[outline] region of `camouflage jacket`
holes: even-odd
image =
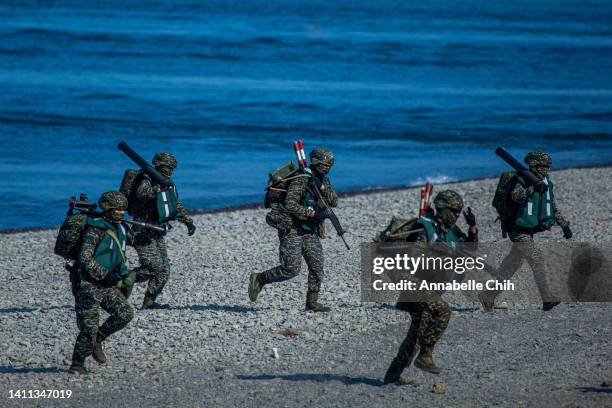
[[[521,184],[517,182],[515,186],[511,192],[511,198],[516,204],[520,204],[524,203],[527,199],[527,191]],[[556,204],[556,200],[553,194],[552,203],[553,211],[555,215],[555,220],[556,224],[563,228],[569,226],[569,222],[562,216]]]
[[[309,224],[312,218],[307,217],[307,209],[305,205],[305,201],[308,195],[307,186],[311,178],[301,177],[293,180],[289,185],[285,201],[285,208],[294,220],[294,224],[299,225]],[[321,194],[328,204],[332,207],[336,207],[338,199],[336,192],[334,190],[328,177],[325,177],[322,182],[325,187]],[[323,223],[319,224],[319,235],[323,236],[324,232]]]
[[[80,278],[93,283],[103,282],[111,271],[108,270],[95,260],[95,255],[96,249],[106,234],[106,230],[97,227],[87,226],[83,233],[81,247],[77,261],[79,268],[79,274]],[[129,246],[134,244],[134,234],[130,228],[124,224],[126,235],[126,242]]]
[[[154,223],[158,220],[157,205],[157,192],[156,192],[149,176],[143,173],[142,179],[139,184],[136,191],[136,198],[141,204],[142,202],[141,209],[138,214],[138,218],[142,219],[145,221]],[[184,224],[190,224],[194,222],[192,220],[189,216],[180,199],[177,203],[177,210],[178,214],[176,218],[178,221]]]

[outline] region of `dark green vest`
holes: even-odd
[[[457,227],[453,226],[449,231],[445,232],[442,230],[435,219],[424,216],[420,216],[416,222],[420,224],[424,227],[427,237],[427,241],[431,243],[436,242],[442,242],[449,243],[453,245],[457,242],[459,242],[459,236],[457,232]]]
[[[545,230],[555,225],[555,213],[553,205],[553,185],[547,175],[544,180],[548,187],[545,193],[534,192],[531,197],[527,197],[526,201],[518,206],[517,215],[515,225],[523,229],[536,230],[540,229]],[[526,185],[523,179],[517,176],[520,184],[525,188]]]
[[[121,277],[128,276],[128,270],[126,256],[126,234],[125,227],[121,224],[112,224],[100,217],[88,217],[87,221],[87,225],[104,230],[105,232],[103,239],[97,246],[94,255],[95,260],[107,270],[112,271],[119,267]]]
[[[175,186],[171,186],[165,190],[158,193],[156,199],[156,203],[158,218],[159,223],[164,223],[171,220],[175,219],[178,213],[177,202],[178,204],[178,194]]]

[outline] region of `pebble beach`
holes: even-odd
[[[248,275],[278,264],[278,241],[275,230],[265,224],[266,209],[256,208],[194,215],[197,233],[189,238],[185,228],[178,224],[166,237],[173,270],[160,301],[171,306],[165,310],[140,310],[145,286],[137,285],[130,300],[137,314],[129,325],[104,343],[109,362],[103,367],[88,359],[89,376],[74,376],[67,372],[77,331],[73,300],[64,261],[52,253],[57,229],[0,234],[0,350],[0,406],[150,406],[204,407],[209,406],[380,406],[391,407],[418,404],[422,406],[604,406],[611,403],[612,305],[605,303],[563,303],[546,314],[530,299],[505,298],[509,309],[484,314],[477,303],[471,305],[448,299],[454,309],[449,328],[436,347],[435,358],[444,371],[436,376],[411,368],[404,374],[414,382],[404,386],[382,386],[382,376],[409,328],[409,316],[386,304],[360,302],[360,245],[385,228],[392,215],[414,217],[419,201],[418,187],[385,191],[368,191],[341,197],[336,213],[348,231],[345,237],[352,249],[348,252],[331,227],[323,242],[326,274],[319,300],[333,308],[330,313],[320,314],[304,311],[307,272],[304,264],[301,276],[281,284],[266,286],[255,303],[248,301]],[[611,243],[612,166],[552,171],[558,208],[571,223],[575,241]],[[435,186],[434,193],[448,187],[458,191],[477,216],[481,242],[502,240],[492,201],[497,179],[484,179]],[[10,399],[10,390],[72,390],[70,399]],[[537,235],[539,240],[562,240],[560,228]],[[128,251],[131,267],[139,264],[134,249]],[[534,280],[525,262],[519,275]],[[442,391],[432,392],[433,383],[442,384]],[[463,218],[459,225],[466,230]]]

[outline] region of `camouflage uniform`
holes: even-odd
[[[434,346],[447,328],[451,315],[450,309],[447,303],[438,296],[433,296],[432,301],[418,302],[398,302],[398,308],[409,312],[411,317],[411,324],[406,337],[403,341],[384,378],[386,384],[398,381],[404,369],[410,365],[419,349],[420,353],[414,364],[419,368],[436,374],[441,371],[434,363],[432,357]],[[478,238],[475,226],[475,218],[469,208],[466,217],[470,226],[474,226],[475,232],[471,227],[467,236],[455,225],[459,214],[463,207],[463,201],[457,193],[451,190],[447,190],[439,192],[434,201],[436,209],[435,224],[437,240],[452,242],[477,242]],[[424,245],[430,241],[426,231],[421,231],[415,241]],[[453,241],[447,241],[446,234],[451,231],[454,235]]]
[[[265,284],[287,280],[299,275],[301,267],[301,258],[303,257],[308,267],[308,277],[307,308],[313,309],[321,307],[327,309],[317,303],[318,296],[324,273],[324,257],[320,237],[324,237],[324,224],[316,221],[309,213],[307,206],[307,201],[312,198],[307,190],[311,178],[301,177],[293,180],[289,185],[285,201],[285,208],[292,218],[292,225],[287,229],[278,231],[280,265],[259,274],[254,274],[250,276],[257,281],[252,283],[249,292],[251,297],[253,283],[258,286],[257,294]],[[328,150],[317,148],[310,155],[312,161],[311,168],[315,177],[322,177],[323,190],[321,194],[331,207],[337,207],[337,195],[334,190],[329,179],[326,175],[334,161],[333,155]],[[318,305],[315,308],[309,306]]]
[[[498,279],[510,279],[520,268],[525,258],[532,270],[546,310],[557,304],[548,287],[543,254],[535,244],[533,237],[537,231],[522,229],[513,224],[508,231],[508,236],[513,243],[520,243],[517,245],[513,245],[510,252],[504,259],[500,265]],[[540,179],[544,179],[551,164],[550,156],[542,151],[535,151],[527,154],[524,160],[528,165],[530,170]],[[516,182],[510,196],[513,202],[519,205],[525,202],[528,198],[528,190],[522,185]],[[552,206],[555,217],[555,223],[562,228],[566,237],[571,237],[571,232],[568,221],[563,217],[557,207],[553,196]],[[499,295],[501,291],[485,291],[481,297],[485,310],[491,311],[495,297]]]
[[[165,233],[149,229],[142,229],[136,236],[134,245],[139,257],[140,267],[136,268],[137,282],[143,282],[148,281],[143,307],[151,307],[160,306],[154,301],[162,291],[169,278],[170,268],[166,245],[164,238]],[[157,225],[159,220],[157,202],[158,186],[154,185],[149,177],[144,173],[136,191],[136,198],[139,202],[136,219]],[[164,177],[169,177],[177,165],[176,159],[170,153],[162,152],[156,154],[152,162],[155,167]],[[196,230],[193,221],[188,215],[182,203],[177,200],[177,220],[187,226],[190,236]]]
[[[77,286],[75,298],[75,309],[79,333],[76,340],[73,353],[71,371],[82,373],[86,372],[83,365],[85,359],[93,353],[98,362],[104,363],[106,358],[102,353],[101,344],[107,337],[125,327],[133,317],[134,313],[125,296],[120,288],[123,277],[119,274],[118,269],[110,271],[98,262],[95,257],[96,249],[107,233],[105,229],[88,225],[84,231],[78,261],[79,282]],[[114,209],[126,209],[128,200],[120,192],[109,192],[103,194],[100,200],[100,205],[105,212],[103,218],[110,224],[118,226],[117,219],[108,212]],[[106,321],[98,328],[100,307],[110,315]],[[127,243],[131,245],[133,241],[133,235],[128,227],[124,226]]]

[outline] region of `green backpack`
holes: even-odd
[[[85,228],[88,215],[84,214],[75,214],[67,216],[60,228],[54,247],[54,253],[68,260],[77,260],[81,246],[82,234]]]
[[[291,161],[270,172],[267,186],[265,190],[266,192],[264,200],[264,208],[272,208],[272,205],[276,203],[284,203],[287,191],[290,181],[298,176],[299,170],[294,163]]]
[[[291,161],[270,172],[269,177],[268,184],[265,190],[264,207],[272,210],[267,214],[266,219],[267,224],[274,228],[281,230],[285,230],[291,227],[294,222],[285,207],[284,204],[288,188],[291,181],[297,178],[307,176]]]
[[[421,230],[415,230],[415,228],[418,218],[405,219],[393,216],[390,222],[386,228],[378,233],[376,235],[373,239],[374,242],[397,242],[401,241],[408,242],[416,242],[417,233]]]
[[[136,196],[136,192],[139,185],[142,180],[142,171],[131,169],[127,169],[124,174],[119,190],[122,193],[127,197],[128,201],[128,206],[127,211],[129,215],[134,216],[142,209],[138,207],[138,201]]]
[[[518,181],[516,173],[512,172],[502,172],[499,179],[492,203],[498,214],[498,218],[501,222],[502,236],[505,238],[509,229],[515,221],[518,207],[511,197],[511,193]]]

